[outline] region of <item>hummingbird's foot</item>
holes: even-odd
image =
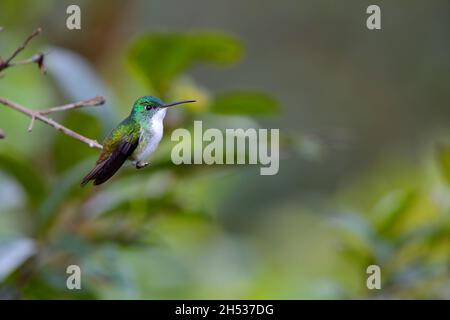
[[[144,168],[150,164],[147,162],[137,162],[136,165],[136,169],[140,169]]]

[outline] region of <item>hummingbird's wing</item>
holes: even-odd
[[[114,137],[114,131],[109,138],[107,138],[104,144],[104,149],[97,162],[95,167],[91,170],[81,182],[81,186],[83,186],[93,179],[95,185],[99,185],[105,182],[114,175],[127,159],[128,157],[132,155],[134,151],[137,147],[139,142],[139,136],[138,131],[134,130],[113,143],[110,142]]]

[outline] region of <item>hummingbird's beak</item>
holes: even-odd
[[[194,100],[183,100],[185,101],[181,101],[175,102],[161,106],[161,108],[165,108],[170,107],[181,104],[190,103],[197,102]]]

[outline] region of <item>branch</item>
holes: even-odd
[[[98,96],[95,98],[84,100],[61,106],[51,108],[44,110],[31,110],[19,104],[2,97],[0,97],[0,103],[14,110],[21,112],[31,118],[28,130],[31,133],[36,119],[53,127],[57,130],[92,147],[103,149],[102,145],[96,141],[85,137],[63,126],[45,115],[53,113],[75,109],[87,106],[95,106],[102,105],[105,101],[104,97]],[[0,58],[0,72],[5,69],[14,66],[33,63],[37,63],[41,71],[45,72],[44,61],[44,53],[39,53],[28,59],[14,62],[12,61],[20,52],[24,50],[30,41],[42,32],[40,27],[26,38],[22,45],[17,48],[10,57],[5,60]],[[0,128],[0,139],[4,139],[4,133]],[[4,29],[0,26],[0,32]]]
[[[44,115],[56,112],[67,111],[67,110],[76,109],[83,107],[90,106],[98,106],[104,104],[105,100],[103,96],[97,96],[91,99],[85,100],[84,100],[68,104],[39,111],[40,114]]]
[[[44,63],[44,59],[45,55],[44,53],[39,53],[37,54],[36,54],[30,58],[27,59],[9,63],[6,68],[13,67],[18,65],[22,65],[35,63],[39,66],[38,67],[42,73],[45,73],[46,71]],[[1,69],[1,64],[0,66],[0,71]]]
[[[102,104],[104,103],[104,97],[96,97],[92,99],[77,102],[67,105],[59,107],[51,108],[43,111],[44,113],[37,111],[31,110],[14,102],[0,96],[0,103],[10,108],[20,112],[26,115],[31,118],[31,122],[28,130],[31,131],[33,127],[34,123],[36,119],[45,123],[51,126],[57,130],[65,134],[86,144],[90,147],[94,148],[103,149],[102,145],[95,140],[90,139],[83,136],[63,126],[57,122],[45,116],[44,114],[48,114],[54,112],[79,108],[85,106],[90,106]]]
[[[12,62],[12,61],[20,52],[24,50],[30,41],[35,37],[41,33],[41,28],[38,28],[31,34],[26,38],[22,45],[17,48],[10,57],[5,60],[0,58],[0,72],[7,68],[19,65],[34,63],[37,63],[41,71],[45,72],[43,61],[44,59],[44,54],[40,53],[35,55],[31,58],[22,61]],[[3,30],[0,26],[0,31]]]

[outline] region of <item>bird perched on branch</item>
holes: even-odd
[[[196,102],[193,100],[187,100],[166,104],[156,97],[149,96],[145,96],[138,99],[134,104],[130,115],[119,124],[106,138],[103,143],[103,149],[96,163],[96,165],[84,178],[81,183],[82,187],[92,180],[94,185],[99,185],[105,182],[109,179],[116,173],[126,160],[132,161],[136,168],[139,169],[147,166],[149,162],[144,162],[156,149],[163,135],[163,120],[169,107],[182,104]]]

